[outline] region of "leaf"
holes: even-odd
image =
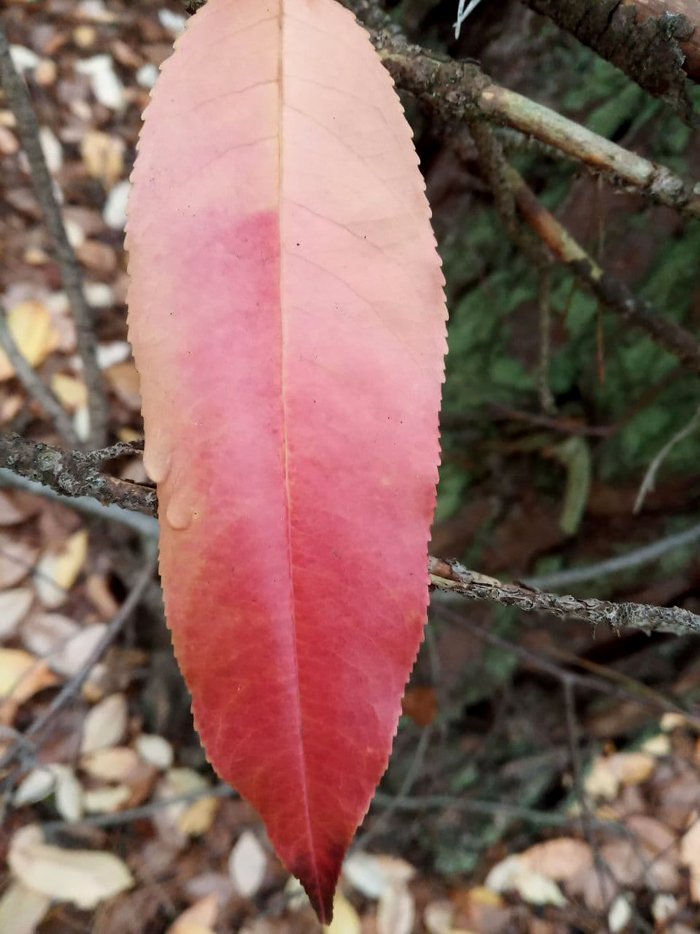
[[[681,862],[689,869],[690,877],[690,890],[692,900],[697,903],[700,902],[700,818],[692,824],[683,837],[681,841]]]
[[[12,307],[7,314],[7,324],[19,351],[32,367],[38,367],[59,344],[59,337],[53,326],[50,311],[38,301],[28,301]],[[4,351],[0,348],[0,381],[9,380],[14,374],[14,368]]]
[[[541,873],[536,871],[524,860],[518,855],[512,855],[507,857],[492,868],[487,877],[485,884],[487,888],[497,893],[503,893],[511,890],[515,891],[528,903],[538,905],[553,905],[559,907],[564,907],[566,901],[556,882]]]
[[[85,719],[81,744],[81,754],[86,754],[117,745],[122,739],[126,731],[128,718],[127,700],[123,694],[114,694],[105,698],[92,708]]]
[[[46,844],[41,831],[37,826],[28,825],[16,832],[10,842],[8,861],[12,874],[30,889],[56,900],[70,902],[83,909],[93,909],[102,901],[110,898],[132,887],[133,879],[127,867],[121,860],[109,853],[84,850],[68,850]]]
[[[22,650],[1,648],[0,653],[0,722],[7,724],[13,721],[17,708],[41,690],[56,684],[57,680],[44,661]]]
[[[27,587],[10,589],[0,593],[0,638],[4,639],[12,635],[28,612],[34,597],[33,591]]]
[[[88,551],[88,533],[84,530],[80,530],[68,538],[58,553],[49,552],[42,557],[37,566],[35,580],[37,594],[43,605],[50,609],[55,609],[63,604],[85,563]]]
[[[215,934],[214,928],[219,911],[219,899],[216,892],[202,898],[180,915],[176,921],[169,928],[167,934]]]
[[[415,912],[415,906],[412,894],[404,884],[394,883],[385,890],[379,901],[377,916],[377,928],[378,934],[410,934],[414,930]]]
[[[237,841],[231,852],[229,859],[229,872],[238,894],[245,898],[253,898],[264,882],[267,866],[267,857],[255,834],[246,830]]]
[[[0,901],[0,931],[10,931],[14,934],[34,934],[50,907],[50,899],[46,896],[33,890],[18,882],[13,882],[5,891]]]
[[[360,918],[357,912],[351,903],[341,894],[337,894],[334,899],[333,912],[333,920],[331,924],[324,928],[327,934],[361,934],[362,927]]]
[[[145,465],[158,487],[161,516],[161,571],[175,651],[193,697],[194,718],[212,765],[262,813],[271,840],[288,868],[301,879],[322,921],[328,921],[343,856],[387,765],[404,688],[422,638],[428,596],[426,564],[439,457],[438,418],[445,346],[443,282],[416,155],[395,91],[361,27],[333,0],[211,0],[192,19],[157,84],[142,132],[129,213],[130,334],[141,379],[146,435]]]

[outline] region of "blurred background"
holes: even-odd
[[[338,934],[648,931],[689,932],[700,930],[700,652],[697,637],[623,632],[435,595],[426,640],[409,687],[391,765],[344,871],[333,930]],[[306,932],[317,930],[313,914],[272,853],[254,811],[218,786],[192,728],[188,697],[174,661],[156,583],[138,584],[153,551],[152,525],[133,526],[28,493],[2,470],[0,500],[0,737],[3,748],[3,806],[0,932]],[[583,596],[700,609],[700,446],[698,377],[650,339],[601,306],[564,267],[554,266],[547,283],[551,344],[542,388],[542,275],[505,230],[475,145],[463,127],[445,127],[406,96],[447,278],[450,344],[442,421],[443,463],[431,552],[489,575]],[[45,155],[63,203],[67,231],[83,273],[109,392],[110,441],[138,442],[142,437],[138,378],[126,340],[124,228],[129,176],[148,93],[186,20],[182,5],[151,0],[6,0],[1,20],[35,105]],[[517,0],[483,0],[454,39],[457,0],[406,0],[386,5],[412,41],[457,58],[477,59],[493,79],[690,178],[700,178],[700,134],[619,71]],[[592,175],[533,140],[499,129],[503,149],[543,203],[596,260],[662,314],[696,332],[700,321],[700,223]],[[8,102],[0,96],[0,294],[14,342],[70,415],[76,435],[85,437],[87,413],[73,318]],[[5,355],[0,357],[0,428],[58,444],[60,440]],[[46,723],[35,728],[63,686],[72,683],[137,585],[139,602],[104,657]],[[148,482],[136,449],[113,459],[108,468],[120,478]],[[661,451],[654,483],[635,512],[640,488]]]

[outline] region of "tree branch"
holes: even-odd
[[[648,632],[668,632],[680,635],[700,634],[700,617],[684,609],[659,607],[628,603],[617,604],[599,600],[586,600],[536,591],[524,585],[502,583],[494,579],[465,569],[457,563],[430,557],[429,566],[432,584],[441,590],[473,600],[482,600],[506,606],[514,606],[526,612],[544,612],[562,618],[571,617],[583,620],[594,626],[606,622],[616,630],[639,629]],[[101,474],[96,470],[95,463],[99,458],[78,452],[66,452],[43,443],[27,441],[15,435],[0,436],[0,467],[6,467],[69,496],[92,496],[101,503],[114,504],[152,516],[157,514],[157,496],[154,490]]]
[[[47,444],[27,440],[15,434],[2,434],[0,438],[0,467],[5,467],[25,478],[43,484],[64,495],[72,497],[90,496],[105,504],[116,504],[126,509],[154,516],[157,511],[157,492],[147,487],[107,475],[101,472],[95,458],[89,454],[76,451],[66,451]]]
[[[25,83],[15,69],[6,35],[0,25],[0,81],[8,103],[15,117],[29,165],[31,178],[37,199],[43,211],[47,227],[54,242],[57,260],[75,321],[78,347],[83,366],[88,395],[88,406],[90,418],[90,443],[97,447],[103,446],[106,440],[108,417],[108,401],[103,376],[97,361],[97,342],[94,330],[93,314],[84,294],[82,273],[67,235],[60,207],[54,192],[54,184],[46,162],[40,141],[38,123]]]
[[[458,594],[470,600],[492,602],[503,606],[514,607],[526,612],[542,612],[560,618],[573,618],[585,621],[595,627],[606,622],[613,630],[640,629],[646,632],[664,632],[679,635],[700,634],[700,616],[678,607],[661,607],[631,603],[615,603],[594,599],[583,600],[572,596],[547,593],[516,584],[505,584],[497,580],[466,569],[458,563],[430,557],[429,564],[432,584],[441,590]]]
[[[688,183],[666,167],[633,153],[542,105],[496,84],[476,63],[452,61],[408,42],[374,0],[341,0],[369,29],[372,42],[398,87],[412,94],[444,123],[463,123],[475,118],[483,119],[515,129],[552,147],[573,160],[581,162],[614,183],[632,187],[651,199],[693,217],[700,217],[700,184]],[[205,4],[201,0],[184,0],[185,7],[191,12]]]
[[[687,92],[686,77],[700,82],[700,0],[522,0],[527,6],[544,15],[617,67],[649,93],[665,100],[675,108],[686,122],[697,124]]]

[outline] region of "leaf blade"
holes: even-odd
[[[283,862],[302,880],[322,920],[331,916],[332,895],[345,851],[386,766],[400,711],[400,699],[422,637],[427,601],[427,542],[434,505],[439,455],[437,424],[445,345],[443,282],[411,135],[389,79],[361,29],[332,0],[277,0],[267,3],[210,1],[191,23],[159,83],[142,135],[130,211],[130,333],[142,379],[147,468],[159,485],[162,523],[161,564],[168,619],[180,665],[192,693],[196,724],[214,767],[259,809]]]

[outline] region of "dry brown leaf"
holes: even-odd
[[[5,536],[0,536],[0,590],[4,590],[21,582],[34,568],[38,551],[25,543],[10,539]]]
[[[519,854],[519,859],[535,872],[559,882],[565,882],[575,876],[590,869],[593,863],[593,856],[590,846],[583,841],[573,838],[556,838],[534,846]]]
[[[46,844],[40,828],[34,825],[28,825],[16,832],[10,842],[8,861],[11,871],[15,878],[31,889],[58,901],[70,902],[83,909],[94,909],[100,902],[132,887],[134,880],[125,864],[112,854],[98,851],[69,850]]]
[[[0,721],[6,724],[11,723],[18,707],[38,692],[57,683],[57,679],[44,661],[22,650],[1,648],[0,653],[0,710]]]
[[[61,373],[55,373],[51,379],[51,387],[54,393],[62,404],[69,412],[74,413],[79,409],[85,407],[87,403],[87,388],[83,381],[71,376]]]
[[[16,497],[9,493],[0,491],[0,527],[17,525],[23,522],[35,511],[25,506],[20,506],[17,501]]]
[[[53,325],[51,313],[40,301],[27,301],[14,306],[7,314],[7,324],[21,354],[33,368],[39,366],[59,344],[59,337]],[[6,381],[14,376],[14,368],[4,351],[0,348],[0,381]]]
[[[126,698],[123,694],[114,694],[105,698],[91,709],[84,722],[81,749],[83,755],[116,745],[122,740],[126,731],[128,719],[128,710]]]
[[[28,613],[34,598],[34,592],[29,588],[13,588],[0,593],[0,639],[5,639],[14,634],[21,622]]]
[[[627,752],[604,756],[599,756],[593,763],[584,780],[584,787],[587,794],[592,797],[607,800],[613,800],[617,795],[621,785],[635,785],[646,781],[651,775],[656,765],[656,760],[654,756],[644,752]]]
[[[16,934],[34,934],[50,907],[50,898],[27,887],[20,882],[12,882],[5,891],[0,901],[0,931]]]
[[[84,566],[88,552],[88,533],[84,530],[80,530],[68,538],[59,552],[48,552],[40,559],[35,576],[35,585],[38,597],[44,606],[50,609],[55,609],[64,603],[70,590]]]
[[[91,777],[102,781],[119,783],[128,781],[128,777],[138,768],[140,762],[138,754],[132,749],[128,747],[115,747],[97,750],[81,757],[80,769]]]
[[[267,856],[255,834],[250,831],[244,831],[238,839],[231,852],[228,865],[231,879],[239,895],[249,899],[255,896],[263,884],[267,869]]]
[[[179,916],[177,920],[168,928],[167,934],[213,934],[219,911],[219,900],[217,894],[213,893],[198,901]]]

